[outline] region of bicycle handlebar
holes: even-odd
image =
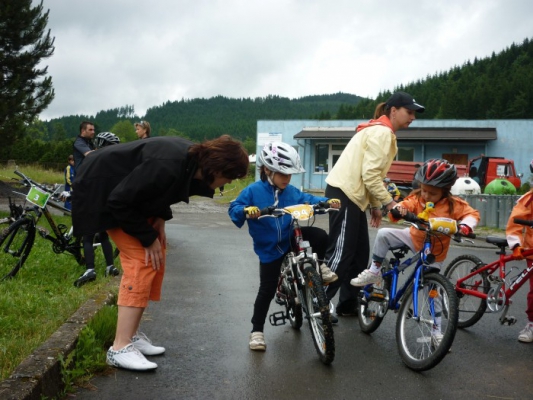
[[[284,208],[277,208],[274,206],[269,206],[260,210],[260,218],[267,217],[278,218],[291,213]],[[330,208],[327,202],[319,202],[319,203],[312,205],[314,212],[318,214],[323,214],[327,213],[331,211],[338,211],[338,209]]]
[[[394,218],[400,219],[404,219],[405,221],[409,222],[414,225],[417,229],[426,230],[430,230],[430,223],[427,221],[418,217],[417,215],[413,213],[408,211],[404,217],[397,209],[391,209],[390,211]],[[461,242],[463,237],[475,239],[477,235],[472,232],[466,236],[459,231],[452,236],[448,235],[452,239],[457,242]],[[532,227],[533,225],[533,221],[529,221]],[[419,225],[424,225],[427,227],[423,228]],[[444,234],[444,232],[436,231]]]
[[[533,227],[533,220],[527,220],[516,218],[513,219],[514,223],[531,227]]]

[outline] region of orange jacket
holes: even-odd
[[[478,211],[471,207],[467,202],[460,198],[454,196],[454,210],[452,216],[449,211],[449,203],[447,198],[442,199],[434,205],[434,210],[429,213],[430,218],[444,217],[456,220],[458,223],[468,225],[473,231],[480,219],[480,215]],[[438,262],[445,260],[451,240],[448,236],[440,235],[438,238],[432,237],[432,252]],[[411,212],[417,215],[425,209],[425,200],[420,197],[416,193],[407,197],[399,204],[407,209]],[[410,232],[416,251],[422,249],[425,237],[425,232],[419,230],[411,226]],[[398,221],[392,218],[393,223]],[[391,218],[390,212],[388,217]]]
[[[527,248],[533,247],[533,229],[524,226],[513,222],[514,218],[529,220],[533,220],[533,191],[530,191],[519,198],[510,215],[506,229],[506,236],[509,246],[511,249],[517,245]],[[533,257],[529,257],[528,258],[533,259]]]

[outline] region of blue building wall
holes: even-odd
[[[468,154],[470,158],[483,154],[490,156],[499,156],[513,159],[518,173],[523,173],[522,183],[528,181],[531,176],[528,166],[533,158],[533,120],[416,120],[410,127],[429,128],[495,128],[497,132],[497,140],[491,140],[478,143],[448,142],[429,143],[410,142],[403,140],[399,143],[403,147],[414,147],[414,160],[420,161],[440,157],[445,153],[455,153]],[[315,172],[315,145],[321,143],[338,144],[347,144],[346,140],[297,140],[293,137],[305,128],[317,127],[324,128],[355,127],[366,120],[332,120],[328,121],[310,120],[296,120],[278,121],[258,120],[257,125],[258,152],[262,146],[258,138],[270,133],[281,135],[281,140],[298,148],[306,173],[292,176],[291,184],[305,190],[324,190],[327,173]]]

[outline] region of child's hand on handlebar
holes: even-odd
[[[471,230],[470,226],[463,224],[459,224],[458,227],[461,234],[462,235],[466,237],[468,237],[472,232],[472,228]]]
[[[260,217],[261,216],[261,212],[259,208],[255,206],[249,206],[244,208],[244,213],[247,217],[248,218],[252,219],[256,219]]]
[[[332,198],[327,200],[327,203],[331,208],[338,209],[341,207],[341,201],[338,199]]]
[[[524,248],[518,245],[513,248],[513,257],[518,260],[520,260],[524,259],[524,257],[522,253],[524,250]]]

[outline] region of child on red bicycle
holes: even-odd
[[[462,234],[466,236],[471,233],[479,221],[480,217],[479,212],[471,207],[467,202],[458,197],[451,195],[450,190],[457,178],[457,172],[454,164],[449,164],[447,160],[441,159],[430,159],[423,164],[416,173],[415,178],[420,184],[420,188],[415,190],[401,202],[394,207],[404,216],[409,212],[418,215],[424,211],[427,203],[433,203],[434,207],[429,213],[428,217],[435,218],[449,218],[460,222],[459,227]],[[412,227],[407,229],[385,228],[379,229],[374,243],[371,266],[349,282],[354,286],[363,286],[379,283],[381,279],[381,265],[389,249],[406,245],[414,252],[422,250],[425,237],[425,232]],[[451,239],[444,235],[432,244],[432,252],[435,257],[435,263],[431,265],[440,269],[448,251]],[[436,326],[435,337],[439,336],[441,330]],[[391,221],[396,222],[393,216],[389,214]]]
[[[523,248],[529,248],[533,247],[533,229],[526,228],[522,225],[514,223],[515,218],[527,220],[533,220],[533,188],[530,191],[519,198],[510,215],[506,229],[506,237],[510,249],[513,249],[513,255],[518,259],[523,259],[522,252]],[[528,318],[528,322],[523,330],[519,332],[518,341],[525,343],[529,343],[533,342],[533,276],[530,279],[530,288],[527,297],[527,306],[526,313]],[[533,263],[533,259],[529,258],[526,261],[529,268]],[[530,164],[530,170],[533,174],[533,160]]]
[[[317,203],[321,201],[327,201],[332,208],[340,208],[340,200],[315,196],[302,192],[290,183],[292,174],[305,172],[301,165],[299,155],[293,147],[283,142],[272,142],[265,145],[258,157],[257,162],[261,180],[251,184],[243,190],[237,198],[230,205],[228,212],[231,219],[236,226],[240,228],[248,221],[248,228],[254,244],[254,251],[258,255],[260,263],[259,273],[260,277],[260,283],[258,293],[255,301],[253,316],[251,321],[253,325],[249,345],[250,349],[262,351],[266,350],[263,330],[269,307],[276,291],[282,263],[291,246],[291,216],[286,216],[278,218],[265,218],[258,220],[261,209],[271,206],[279,208],[305,203]],[[320,260],[324,260],[328,236],[324,230],[317,227],[302,227],[302,235],[311,245]],[[320,266],[322,278],[325,283],[333,282],[339,278],[324,263]]]

